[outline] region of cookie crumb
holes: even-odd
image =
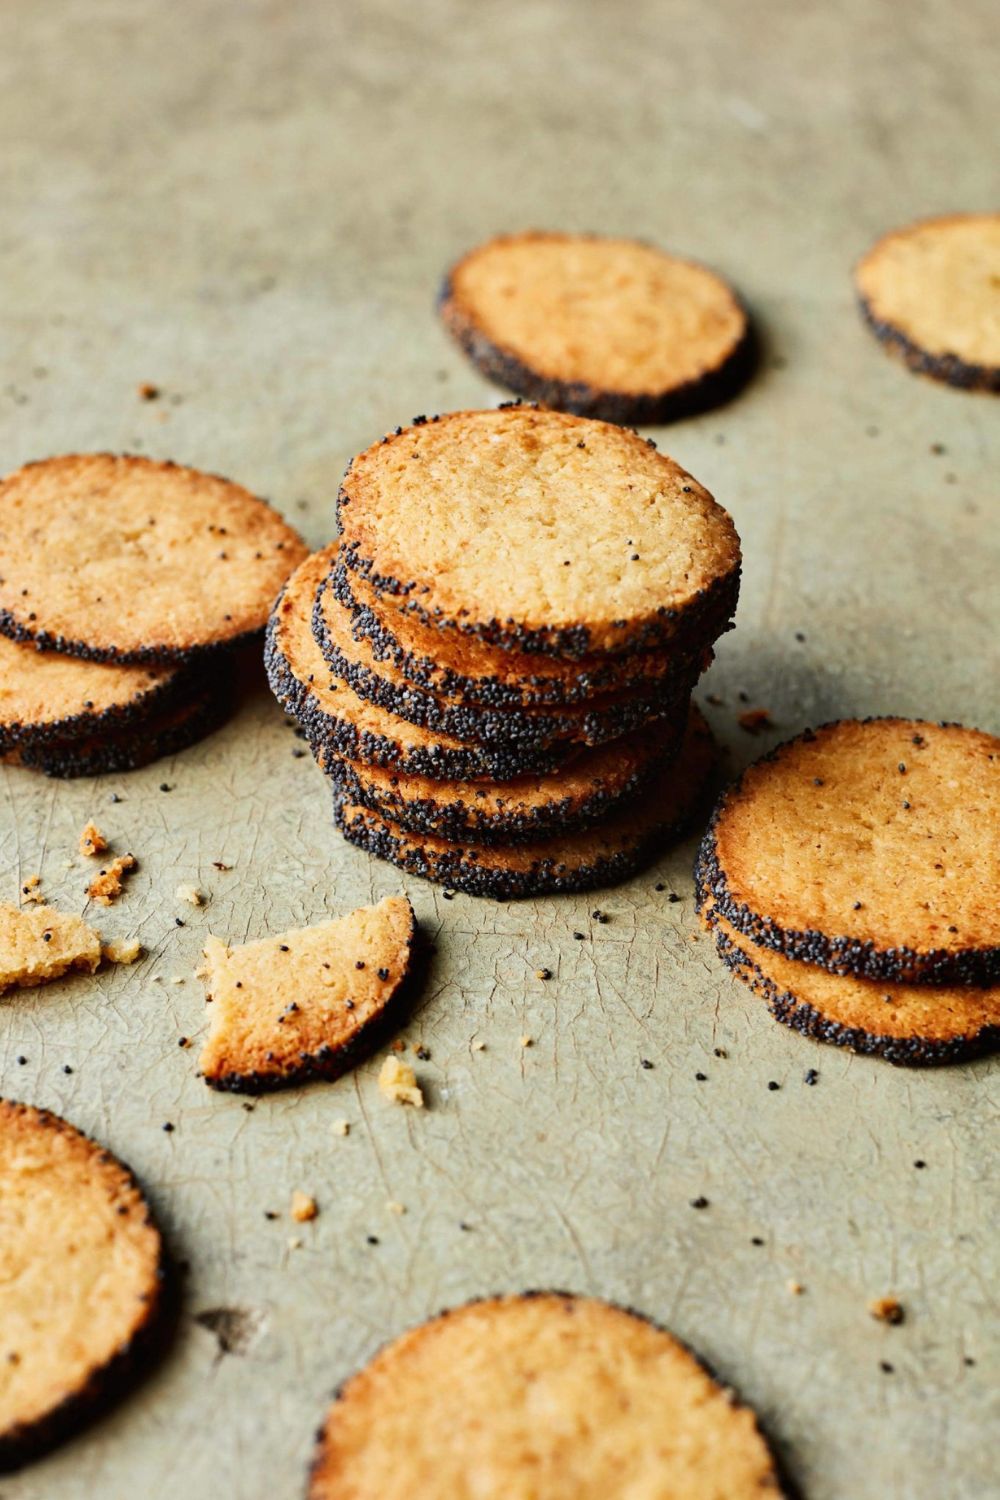
[[[142,944],[137,938],[112,940],[102,946],[102,957],[107,961],[114,964],[129,965],[134,964],[143,954]]]
[[[144,381],[137,386],[137,393],[140,399],[147,402],[157,400],[160,395],[160,389],[155,383]]]
[[[788,1293],[793,1296],[801,1296],[805,1290],[801,1282],[791,1278],[786,1284]]]
[[[424,1105],[423,1092],[417,1083],[414,1071],[395,1054],[390,1054],[385,1058],[378,1076],[378,1085],[381,1092],[387,1099],[399,1104],[408,1104],[421,1109]]]
[[[395,1200],[389,1200],[386,1204],[386,1208],[389,1213],[396,1216],[403,1216],[406,1212],[406,1207],[402,1203]]]
[[[41,875],[33,874],[25,879],[22,883],[20,893],[23,905],[38,904],[44,904],[44,898],[41,891]]]
[[[331,1126],[331,1130],[334,1135],[340,1137],[345,1137],[349,1135],[350,1131],[350,1122],[346,1119],[339,1119],[332,1122]]]
[[[79,851],[82,857],[93,857],[105,852],[109,847],[107,839],[91,820],[83,829],[79,838]]]
[[[290,1217],[295,1221],[301,1223],[311,1221],[317,1217],[319,1210],[315,1199],[301,1190],[295,1190],[292,1195],[290,1209]]]
[[[519,1040],[519,1044],[521,1048],[529,1048],[534,1044],[534,1039],[529,1035],[522,1035]]]
[[[287,1247],[290,1251],[294,1251],[300,1249],[303,1243],[302,1238],[297,1236],[288,1237],[287,1243]]]
[[[476,1038],[478,1039],[473,1040],[471,1044],[471,1048],[473,1051],[480,1052],[486,1050],[486,1044],[484,1040]]]
[[[102,905],[111,905],[122,894],[124,877],[136,869],[139,862],[131,853],[114,858],[105,868],[101,869],[88,886],[86,894],[91,899]]]
[[[869,1314],[875,1319],[890,1325],[899,1325],[905,1320],[905,1311],[901,1303],[894,1296],[884,1296],[871,1300],[868,1305]]]
[[[741,729],[750,734],[757,734],[773,726],[773,721],[768,710],[761,708],[748,710],[740,714],[737,721]]]
[[[182,884],[177,886],[174,893],[175,899],[186,902],[192,906],[199,907],[205,904],[204,894],[193,884]]]

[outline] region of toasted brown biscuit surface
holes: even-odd
[[[1000,1041],[1000,986],[982,988],[964,985],[917,985],[837,975],[751,943],[718,913],[708,913],[721,958],[733,972],[765,999],[773,1017],[805,1035],[861,1053],[881,1056],[894,1063],[908,1065],[948,1063],[995,1049]]]
[[[77,915],[61,912],[43,903],[22,908],[0,903],[0,994],[13,987],[31,987],[45,983],[71,971],[94,972],[101,961],[101,938]]]
[[[407,680],[392,661],[380,661],[367,638],[354,630],[351,613],[338,601],[328,580],[318,592],[313,614],[313,629],[330,669],[361,696],[394,714],[429,730],[451,734],[466,742],[506,746],[517,751],[542,751],[562,741],[569,745],[599,745],[662,717],[675,713],[689,696],[701,664],[689,662],[675,674],[661,680],[646,691],[609,695],[580,705],[493,709],[476,704],[447,701]]]
[[[728,627],[728,618],[701,622],[698,636],[686,653],[677,641],[670,651],[633,652],[623,656],[587,657],[571,662],[490,647],[476,638],[428,625],[388,596],[381,597],[362,575],[349,571],[339,559],[327,585],[338,601],[352,611],[352,634],[366,639],[377,662],[389,662],[404,679],[445,699],[497,708],[582,705],[611,695],[654,690],[671,676],[689,670],[693,658],[710,655],[707,645]]]
[[[751,1411],[715,1381],[688,1348],[640,1316],[595,1299],[552,1292],[490,1298],[452,1310],[395,1339],[343,1386],[321,1430],[309,1488],[310,1500],[523,1500],[603,1500],[626,1495],[632,1500],[755,1500],[781,1492],[776,1467]]]
[[[312,632],[312,615],[317,590],[327,577],[340,545],[336,543],[305,560],[291,577],[273,609],[266,634],[265,663],[270,685],[279,703],[302,727],[318,759],[327,766],[334,755],[365,765],[391,768],[401,773],[449,779],[506,779],[532,772],[546,772],[565,764],[579,751],[579,746],[565,743],[532,749],[495,744],[474,744],[442,731],[432,731],[413,724],[362,697],[330,668]]]
[[[439,302],[444,323],[483,373],[516,392],[555,408],[619,422],[664,422],[713,405],[733,394],[750,370],[750,332],[747,314],[727,282],[705,267],[632,240],[583,235],[533,232],[498,237],[472,250],[448,273]]]
[[[27,465],[0,482],[0,628],[9,636],[93,660],[143,663],[180,661],[198,651],[231,644],[262,629],[282,582],[307,551],[298,536],[271,507],[238,485],[213,475],[139,457],[94,454],[65,456]]]
[[[977,730],[889,718],[832,723],[793,739],[750,767],[720,800],[698,858],[705,895],[738,931],[758,944],[845,974],[920,982],[995,983],[1000,977],[1000,741]]]
[[[54,652],[40,651],[0,636],[0,754],[24,744],[37,744],[49,739],[74,738],[115,729],[163,703],[183,684],[183,673],[167,667],[131,667],[83,661]]]
[[[1000,213],[954,215],[926,220],[889,233],[879,240],[857,265],[855,276],[862,312],[878,338],[915,371],[969,390],[1000,392]]]
[[[340,788],[346,801],[357,803],[392,820],[409,832],[437,834],[449,840],[478,839],[501,842],[544,837],[589,825],[610,814],[636,796],[678,748],[687,718],[687,706],[683,713],[605,745],[586,750],[564,768],[550,774],[516,778],[507,782],[473,783],[408,775],[386,768],[373,768],[333,758],[324,765]]]
[[[379,593],[404,596],[407,607],[438,628],[460,631],[501,647],[566,657],[664,646],[681,631],[692,640],[700,619],[717,619],[722,598],[734,605],[740,565],[739,541],[730,517],[690,475],[629,430],[556,412],[521,408],[458,412],[402,430],[356,456],[344,479],[338,503],[347,567],[362,573]]]
[[[412,906],[401,895],[328,922],[235,947],[210,936],[201,973],[211,1005],[210,1030],[199,1061],[206,1082],[217,1089],[256,1092],[318,1077],[335,1078],[381,1039],[395,1019],[394,1005],[411,970],[416,929]]]
[[[666,841],[683,833],[697,812],[714,762],[714,742],[699,712],[694,709],[679,757],[657,775],[637,802],[594,826],[572,833],[505,845],[485,842],[455,842],[430,834],[410,834],[391,820],[341,798],[335,798],[335,821],[350,842],[410,872],[474,895],[504,900],[590,889],[626,878],[657,852]]]
[[[86,1403],[96,1397],[151,1325],[159,1307],[162,1272],[162,1242],[142,1195],[128,1171],[107,1152],[58,1117],[8,1100],[0,1100],[0,1325],[4,1358],[0,1364],[0,1469],[12,1468],[57,1438]]]

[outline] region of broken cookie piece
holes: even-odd
[[[24,909],[0,903],[0,993],[15,987],[32,987],[45,983],[73,970],[94,973],[101,958],[100,936],[77,916],[63,913],[43,904]]]
[[[94,857],[106,852],[109,846],[106,838],[92,821],[85,826],[80,835],[79,844],[79,853],[85,857]]]
[[[116,857],[100,870],[87,888],[87,897],[102,905],[111,905],[122,894],[124,877],[138,867],[138,860],[130,853]]]
[[[383,1095],[394,1102],[422,1108],[424,1104],[423,1092],[417,1083],[414,1071],[407,1063],[402,1062],[397,1055],[388,1055],[383,1063],[378,1076],[378,1086]]]
[[[407,898],[400,895],[328,922],[235,947],[209,936],[200,973],[212,1006],[210,1030],[199,1061],[202,1075],[212,1088],[255,1093],[317,1078],[335,1079],[381,1041],[396,1023],[396,1002],[411,971],[416,930],[412,908]]]
[[[142,956],[144,951],[141,942],[136,938],[112,940],[102,946],[102,956],[107,962],[120,965],[132,965]]]

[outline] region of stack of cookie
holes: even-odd
[[[886,718],[831,723],[789,742],[749,768],[721,799],[699,852],[696,870],[698,905],[726,965],[765,999],[774,1017],[807,1035],[906,1065],[945,1062],[990,1049],[1000,1038],[1000,739],[959,726]]]
[[[231,651],[263,629],[273,597],[306,550],[298,535],[263,501],[222,478],[142,458],[98,454],[57,458],[25,466],[0,484],[0,758],[63,777],[128,770],[184,748],[221,723],[231,701]]]
[[[690,703],[692,688],[736,608],[740,563],[739,541],[728,515],[697,482],[632,430],[515,404],[495,411],[460,412],[398,430],[353,460],[339,495],[340,539],[297,569],[271,615],[266,662],[274,693],[303,728],[319,762],[335,783],[335,819],[349,840],[410,871],[471,893],[504,898],[595,886],[628,873],[662,841],[686,825],[704,787],[714,758],[708,730]]]

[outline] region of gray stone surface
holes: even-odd
[[[632,884],[594,897],[497,908],[407,880],[347,847],[329,826],[327,789],[262,689],[223,732],[175,761],[130,776],[66,785],[0,772],[0,844],[8,899],[19,876],[39,870],[53,899],[79,910],[85,873],[64,867],[90,815],[143,865],[104,929],[139,936],[151,951],[143,965],[5,1000],[0,1017],[2,1091],[51,1107],[108,1143],[144,1179],[177,1256],[190,1262],[181,1331],[167,1363],[110,1417],[49,1459],[0,1483],[0,1500],[291,1500],[302,1493],[312,1434],[333,1388],[383,1340],[442,1306],[491,1289],[560,1285],[633,1303],[685,1336],[758,1408],[810,1500],[976,1500],[990,1493],[988,1327],[995,1294],[995,1200],[988,1195],[989,1063],[918,1075],[814,1046],[779,1027],[723,973],[692,915],[689,843]],[[765,369],[739,403],[656,436],[730,507],[745,543],[745,584],[739,619],[706,685],[725,701],[710,714],[737,767],[772,742],[738,731],[739,691],[771,710],[782,735],[835,715],[894,711],[965,720],[997,732],[997,405],[912,378],[882,354],[854,314],[849,267],[882,229],[928,212],[994,206],[998,55],[995,6],[873,3],[602,3],[154,4],[141,0],[57,0],[0,11],[0,398],[4,466],[68,449],[130,448],[222,471],[272,497],[318,545],[331,536],[336,483],[350,454],[410,414],[498,399],[450,346],[431,313],[438,275],[455,254],[491,232],[532,224],[636,233],[709,260],[742,287],[765,331]],[[177,1037],[202,1030],[203,997],[191,974],[206,930],[240,939],[343,911],[405,885],[438,952],[406,1037],[427,1043],[429,1108],[418,1116],[380,1099],[372,1063],[338,1083],[244,1105],[206,1090]],[[217,1308],[247,1310],[242,1352],[226,1353],[194,1315]],[[889,1330],[867,1316],[868,1298],[891,1290],[907,1304],[907,1323]],[[285,1217],[293,1188],[316,1194],[321,1217],[299,1229]],[[200,883],[212,899],[199,913],[174,902],[178,882]],[[158,403],[137,399],[140,381],[162,386]]]

